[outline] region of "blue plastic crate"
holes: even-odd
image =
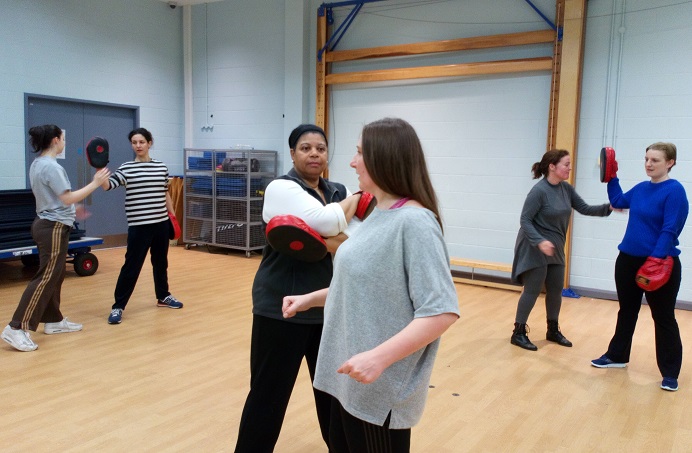
[[[243,176],[218,174],[216,177],[216,196],[241,197],[247,197],[247,178]],[[191,178],[192,180],[190,186],[194,194],[205,195],[212,195],[212,176],[196,176]],[[262,189],[262,178],[250,178],[250,196],[255,196],[256,192]]]

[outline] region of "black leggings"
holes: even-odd
[[[389,429],[391,412],[382,427],[364,421],[348,413],[336,398],[332,398],[329,438],[330,452],[337,453],[409,453],[410,447],[411,429]]]

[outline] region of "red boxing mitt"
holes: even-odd
[[[667,283],[671,275],[673,264],[673,259],[669,256],[665,258],[648,257],[644,264],[641,266],[636,275],[635,280],[638,286],[646,291],[654,291],[660,288]]]
[[[373,195],[366,192],[360,191],[355,194],[360,194],[360,198],[356,210],[355,215],[358,219],[365,220],[373,210],[377,203],[377,201]]]
[[[277,251],[281,253],[302,261],[311,262],[316,262],[321,260],[326,256],[328,251],[326,243],[322,237],[301,219],[292,215],[279,215],[272,218],[268,223],[266,229],[266,235],[269,245]]]
[[[181,229],[176,217],[173,213],[169,211],[168,213],[169,221],[168,220],[169,226],[169,240],[175,240],[181,237]]]
[[[600,178],[601,182],[608,182],[617,176],[618,166],[615,156],[615,150],[610,147],[605,147],[601,149],[600,158]]]

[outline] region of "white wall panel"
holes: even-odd
[[[24,93],[29,93],[100,102],[140,106],[140,125],[151,130],[156,141],[151,154],[167,162],[172,173],[182,174],[182,45],[181,10],[172,10],[164,3],[154,0],[127,2],[104,0],[64,0],[57,2],[46,0],[24,0],[20,2],[4,2],[0,23],[0,59],[3,63],[0,75],[0,129],[0,189],[19,189],[25,186],[24,152],[26,140],[24,125]]]
[[[346,183],[353,190],[357,189],[352,170],[348,167],[362,124],[386,116],[400,116],[413,124],[423,142],[432,178],[442,204],[448,246],[452,255],[492,260],[511,261],[520,210],[525,196],[535,181],[531,179],[530,168],[545,150],[550,76],[542,73],[443,80],[430,80],[334,86],[330,106],[333,161],[330,167],[331,178]],[[591,204],[607,202],[606,186],[599,182],[598,156],[601,146],[616,146],[623,187],[630,187],[643,179],[643,152],[646,145],[659,140],[675,141],[681,153],[673,175],[689,189],[689,169],[690,120],[691,60],[680,57],[691,53],[690,4],[661,0],[651,2],[589,2],[579,137],[579,155],[575,162],[577,191]],[[340,44],[339,49],[367,47],[540,29],[546,26],[527,5],[501,1],[480,3],[458,2],[412,6],[385,2],[371,6],[366,5]],[[589,218],[576,213],[573,229],[571,283],[576,286],[614,292],[612,273],[617,250],[627,222],[627,213],[615,213],[607,218]],[[478,51],[407,60],[400,58],[334,65],[333,72],[534,56],[541,55],[542,46],[531,46],[527,49],[507,49],[500,52]],[[680,299],[692,301],[692,285],[683,281]],[[554,2],[538,3],[539,8],[552,19]],[[342,8],[336,16],[338,24],[348,10]],[[683,252],[683,268],[692,265]],[[687,229],[680,239],[691,243]],[[622,26],[623,3],[626,9]]]
[[[629,2],[589,2],[589,17],[587,24],[583,93],[579,140],[579,159],[576,188],[583,195],[595,196],[600,191],[606,197],[605,184],[600,189],[593,174],[593,162],[602,146],[613,146],[616,150],[620,169],[618,173],[623,189],[627,190],[646,178],[643,166],[645,147],[656,141],[673,141],[678,147],[678,162],[671,175],[685,186],[689,198],[692,194],[689,151],[692,141],[690,92],[692,88],[692,61],[681,56],[691,54],[692,30],[692,4],[667,0]],[[608,219],[584,218],[575,222],[572,255],[571,285],[615,291],[612,278],[617,249],[624,233],[627,220],[627,213],[613,213]],[[683,273],[692,266],[692,258],[685,248],[692,244],[692,232],[688,226],[681,235]],[[692,301],[692,283],[684,275],[678,300]],[[585,260],[590,260],[590,267],[576,265]]]
[[[239,145],[245,145],[260,149],[285,151],[284,124],[284,82],[286,77],[293,77],[285,73],[285,15],[284,0],[245,2],[226,1],[192,6],[193,44],[192,56],[193,66],[193,143],[196,148],[227,148]],[[205,125],[213,125],[213,128],[204,128]]]
[[[550,80],[548,73],[521,74],[339,86],[331,89],[330,118],[331,177],[356,191],[356,179],[349,165],[363,124],[385,116],[401,116],[412,123],[422,138],[434,184],[440,197],[451,255],[510,262],[523,200],[534,183],[529,168],[545,151]],[[161,1],[62,0],[58,9],[51,0],[27,0],[5,3],[0,25],[0,189],[24,187],[24,131],[23,94],[27,92],[141,106],[141,124],[155,132],[155,153],[172,163],[172,172],[182,172],[183,117],[182,8],[173,10]],[[589,203],[606,202],[605,186],[598,181],[597,157],[602,145],[616,147],[624,189],[644,179],[643,148],[657,140],[673,141],[678,146],[679,160],[671,175],[681,181],[692,197],[692,127],[692,3],[673,0],[606,0],[588,3],[584,71],[575,187]],[[300,122],[315,120],[316,11],[322,0],[271,0],[256,2],[224,1],[192,6],[192,32],[193,146],[223,148],[240,144],[279,151],[284,172],[290,165],[286,145],[287,133]],[[365,5],[338,47],[346,49],[545,29],[548,25],[524,2],[500,0],[491,2],[448,2],[386,1]],[[608,218],[588,218],[575,213],[570,282],[574,286],[614,292],[612,272],[628,214],[615,212]],[[334,71],[528,57],[552,54],[550,44],[516,48],[453,53],[443,55],[334,65]],[[681,236],[683,279],[680,300],[692,301],[692,230],[688,227]],[[533,0],[551,20],[554,16],[555,0]],[[350,9],[335,9],[337,27]],[[53,65],[44,65],[50,55],[57,57]],[[210,122],[214,129],[201,129]]]

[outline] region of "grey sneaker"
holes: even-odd
[[[31,339],[29,333],[21,329],[16,330],[7,325],[0,336],[1,338],[17,350],[27,352],[36,350],[38,347]]]
[[[44,333],[47,334],[67,333],[72,332],[81,331],[83,327],[82,324],[76,323],[69,321],[66,316],[62,321],[53,323],[45,323],[44,328]]]

